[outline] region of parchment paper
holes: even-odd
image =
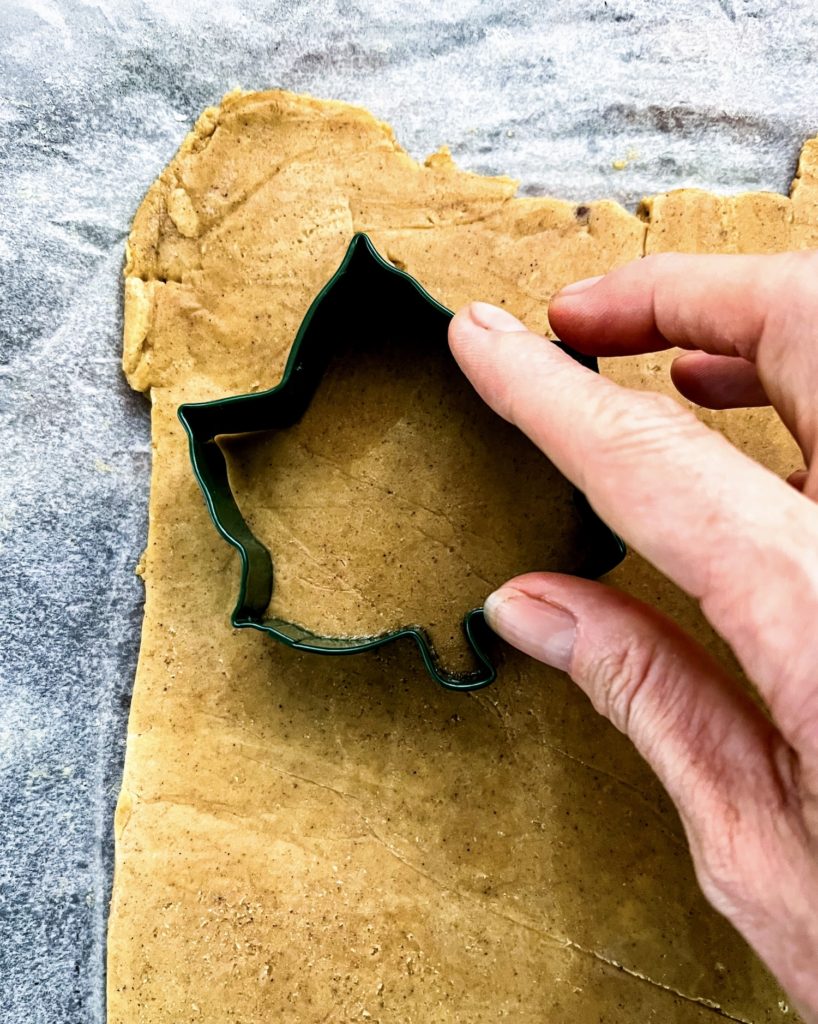
[[[128,393],[119,371],[122,245],[131,215],[147,187],[171,156],[197,112],[232,86],[278,85],[362,103],[394,125],[404,145],[419,158],[447,141],[462,167],[519,177],[524,191],[581,200],[611,196],[631,206],[643,195],[686,184],[715,189],[787,189],[801,142],[816,130],[818,17],[811,3],[675,0],[500,4],[387,2],[189,4],[32,1],[0,5],[0,318],[2,450],[0,457],[0,608],[0,1015],[13,1023],[103,1021],[103,944],[110,876],[110,818],[121,769],[122,745],[141,614],[142,587],[131,573],[144,543],[148,469],[148,415],[143,399]]]

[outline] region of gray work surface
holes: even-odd
[[[524,194],[552,194],[576,200],[613,196],[632,208],[642,195],[688,185],[726,191],[788,188],[802,141],[818,130],[818,13],[813,0],[532,0],[521,1],[325,0],[321,2],[105,2],[101,0],[0,2],[0,344],[2,351],[0,490],[0,1019],[6,1024],[104,1021],[104,948],[112,862],[111,819],[123,758],[129,698],[137,657],[143,592],[133,570],[145,541],[150,455],[148,403],[128,390],[119,370],[123,247],[132,214],[202,108],[233,87],[280,87],[361,103],[392,124],[409,153],[421,158],[445,142],[466,169],[517,176]]]

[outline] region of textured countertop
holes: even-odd
[[[119,369],[123,246],[132,212],[201,109],[231,88],[279,86],[363,104],[391,123],[410,154],[422,158],[445,141],[464,168],[517,176],[526,195],[548,193],[576,200],[613,197],[632,208],[642,195],[688,185],[724,191],[789,188],[801,141],[818,130],[818,13],[810,0],[541,0],[521,3],[372,0],[301,3],[150,3],[89,0],[5,2],[0,5],[0,423],[0,610],[0,1017],[7,1024],[104,1021],[104,941],[112,862],[111,818],[122,762],[129,698],[139,639],[142,587],[133,570],[145,541],[150,449],[147,403],[127,389]]]

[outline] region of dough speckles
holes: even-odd
[[[362,1019],[362,1009],[389,1024],[475,1024],[489,1020],[704,1024],[717,1004],[730,1020],[781,1021],[780,990],[728,924],[707,907],[695,880],[678,819],[654,777],[631,747],[565,678],[507,649],[491,696],[450,694],[432,685],[411,646],[338,659],[301,654],[228,624],[238,578],[237,554],[216,536],[192,473],[177,407],[276,384],[295,333],[313,297],[337,267],[354,230],[368,230],[376,247],[409,270],[449,309],[476,298],[502,304],[537,330],[546,330],[549,297],[565,282],[593,276],[654,250],[757,251],[818,241],[816,146],[806,150],[793,200],[760,197],[724,202],[702,193],[679,193],[647,203],[640,218],[605,200],[578,206],[550,198],[515,198],[513,182],[464,173],[442,152],[423,167],[396,146],[391,130],[357,107],[278,92],[233,95],[202,118],[150,191],[134,220],[126,285],[124,366],[133,387],[151,392],[153,445],[145,614],[117,828],[116,867],[108,942],[108,1024],[178,1024],[195,1014],[203,1024]],[[469,521],[484,527],[477,508],[441,503],[441,487],[463,472],[465,451],[450,439],[451,470],[440,481],[402,460],[412,438],[405,433],[419,412],[448,432],[452,419],[412,398],[419,369],[395,367],[390,402],[362,402],[361,388],[378,378],[348,379],[336,413],[319,419],[307,451],[292,451],[324,486],[255,495],[257,512],[283,547],[282,514],[300,537],[309,516],[313,545],[306,553],[291,544],[292,583],[327,583],[309,556],[329,537],[320,521],[368,482],[349,477],[377,453],[404,504],[388,494],[398,571],[410,535],[425,552],[436,542],[441,566]],[[721,651],[695,606],[633,553],[613,576],[621,588],[667,611],[715,653]],[[738,414],[718,420],[751,455],[789,463],[780,423]],[[541,514],[526,489],[498,528],[478,535],[471,562],[483,573],[514,551],[509,529],[521,509]],[[648,378],[651,386],[668,387],[664,356],[604,368],[630,387]],[[346,552],[385,513],[374,505],[371,517],[351,515],[332,551]],[[188,238],[187,201],[173,194],[183,184],[203,233]],[[312,615],[325,593],[312,584],[303,606]],[[386,426],[366,417],[374,410],[394,418]]]

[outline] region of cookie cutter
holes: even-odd
[[[490,633],[481,608],[470,609],[461,623],[477,667],[465,673],[451,673],[443,667],[427,632],[421,625],[405,625],[374,636],[322,636],[286,619],[265,616],[273,591],[274,575],[272,555],[247,526],[230,486],[226,459],[216,440],[220,436],[284,429],[294,425],[305,413],[333,354],[333,339],[349,313],[371,312],[373,294],[393,311],[399,308],[404,324],[412,317],[418,330],[439,332],[441,345],[447,347],[447,329],[453,313],[434,299],[414,278],[382,257],[366,234],[354,234],[338,270],[313,300],[297,333],[280,383],[268,391],[179,406],[178,415],[188,437],[192,467],[213,522],[220,535],[240,553],[241,565],[239,595],[231,616],[232,627],[256,629],[299,651],[344,656],[370,650],[407,636],[415,641],[430,677],[450,690],[476,690],[494,682],[497,672],[486,651]],[[574,493],[587,544],[578,575],[593,579],[610,570],[625,557],[624,542],[597,517],[580,491]],[[598,370],[596,359],[562,348],[592,370]]]

